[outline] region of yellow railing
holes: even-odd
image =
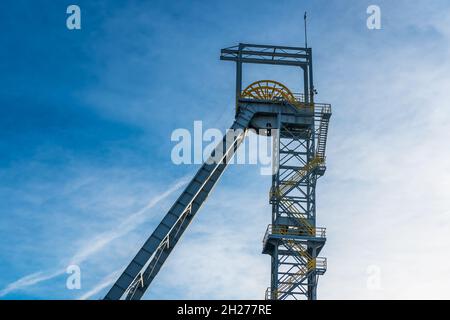
[[[308,235],[312,236],[325,237],[325,228],[319,228],[315,227],[304,217],[302,216],[306,215],[300,211],[295,205],[295,203],[289,202],[291,201],[285,199],[281,199],[280,202],[285,208],[284,209],[299,222],[300,222],[301,226],[302,227],[297,227],[304,233],[301,235]]]
[[[291,226],[281,225],[269,225],[266,231],[265,238],[264,236],[263,242],[265,243],[270,235],[278,235],[299,236],[313,236],[317,237],[326,238],[326,228],[318,227],[314,227],[315,233],[312,235],[310,234],[308,229],[304,227]]]

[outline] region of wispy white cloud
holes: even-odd
[[[165,191],[151,198],[147,205],[137,211],[132,213],[125,220],[117,225],[113,230],[109,230],[90,239],[86,240],[85,244],[79,248],[73,256],[69,260],[69,265],[79,265],[93,255],[102,250],[115,240],[126,235],[131,232],[144,222],[150,218],[146,212],[181,188],[188,182],[187,177],[183,177],[177,181]],[[4,296],[14,291],[20,290],[40,283],[52,279],[65,273],[64,269],[59,270],[34,273],[23,277],[11,283],[0,291],[0,296]],[[89,296],[95,294],[94,289],[96,289],[103,284],[103,282],[83,296]],[[112,273],[111,276],[115,275],[117,273]]]
[[[147,211],[178,190],[188,182],[187,177],[184,177],[170,187],[164,192],[152,198],[147,205],[132,214],[124,221],[118,224],[118,226],[113,229],[98,235],[86,242],[86,245],[79,249],[70,260],[70,264],[80,264],[88,258],[102,249],[114,240],[123,236],[134,230],[137,227],[149,218],[146,214]]]

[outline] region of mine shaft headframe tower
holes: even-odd
[[[302,299],[317,300],[317,290],[318,276],[326,272],[327,260],[318,256],[326,241],[326,229],[316,227],[316,201],[315,190],[317,178],[325,174],[325,150],[331,109],[331,105],[314,103],[315,90],[313,80],[312,49],[308,48],[249,44],[241,44],[221,50],[221,60],[236,61],[236,113],[248,103],[272,103],[265,93],[278,83],[274,81],[259,81],[242,90],[242,80],[243,64],[248,63],[300,67],[303,73],[299,80],[303,83],[303,93],[293,94],[286,88],[289,93],[282,98],[296,110],[295,116],[282,114],[281,108],[274,123],[267,123],[268,128],[277,128],[273,142],[274,168],[269,199],[272,209],[272,223],[268,226],[263,242],[263,253],[271,256],[271,285],[266,291],[266,299]],[[253,94],[253,88],[260,89],[260,93]],[[257,127],[262,128],[260,123]]]
[[[245,137],[248,128],[273,133],[274,163],[270,201],[272,208],[272,222],[267,229],[263,242],[263,253],[271,255],[272,260],[271,285],[266,292],[266,299],[297,299],[301,298],[316,299],[317,277],[326,271],[326,259],[317,257],[325,242],[325,229],[316,227],[315,187],[317,178],[325,173],[325,151],[329,119],[331,115],[331,105],[314,103],[311,49],[291,47],[241,44],[221,50],[221,59],[237,62],[236,97],[236,113],[234,121],[230,128],[231,136],[227,134],[211,153],[181,194],[104,297],[108,300],[126,299],[133,300],[141,299],[147,290],[223,174],[233,156]],[[303,94],[293,94],[284,84],[271,80],[261,80],[253,83],[242,90],[242,67],[244,63],[254,63],[300,67],[303,71]]]

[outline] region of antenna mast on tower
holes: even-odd
[[[304,24],[305,40],[305,49],[308,48],[307,41],[307,13],[305,10],[304,19]]]

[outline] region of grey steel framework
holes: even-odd
[[[317,256],[325,244],[325,229],[316,227],[316,207],[315,190],[317,179],[325,173],[325,150],[331,109],[331,105],[314,103],[314,93],[312,63],[312,53],[310,48],[245,44],[239,45],[221,50],[221,60],[236,61],[236,116],[230,132],[210,155],[213,160],[205,162],[169,211],[106,295],[104,299],[140,299],[143,295],[219,179],[250,128],[273,133],[274,173],[269,198],[272,208],[272,221],[266,231],[263,241],[263,253],[271,255],[271,284],[266,293],[266,299],[316,299],[318,276],[326,272],[326,259]],[[299,67],[303,71],[299,81],[303,83],[303,93],[295,94],[279,82],[268,80],[254,82],[242,90],[242,68],[244,63],[270,64]]]

